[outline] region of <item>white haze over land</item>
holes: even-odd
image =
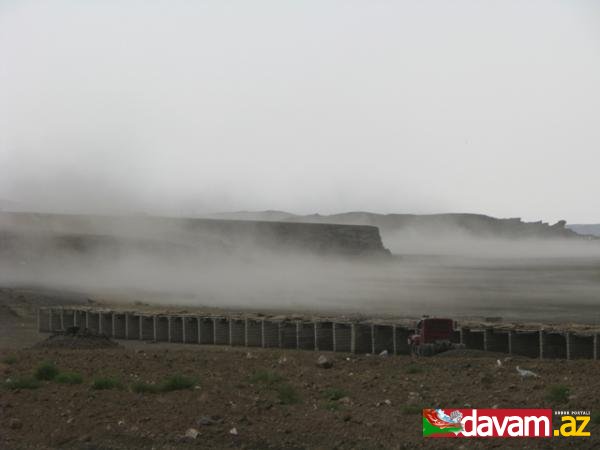
[[[52,1],[0,1],[0,210],[104,215],[201,217],[228,211],[281,210],[301,214],[365,211],[418,214],[468,212],[546,222],[600,223],[600,151],[600,3],[593,1],[321,1]],[[600,322],[595,312],[600,298],[600,246],[598,241],[549,239],[510,239],[476,235],[454,226],[426,233],[421,227],[382,232],[383,243],[394,255],[376,258],[353,258],[265,248],[252,242],[232,244],[221,236],[189,236],[178,228],[93,230],[53,228],[47,218],[35,216],[33,232],[0,216],[0,285],[64,289],[88,293],[95,298],[138,300],[173,305],[401,315],[500,315],[505,317]]]
[[[600,105],[600,3],[593,1],[383,1],[202,1],[49,1],[6,0],[0,4],[0,208],[72,212],[139,213],[194,215],[219,211],[280,209],[303,213],[361,210],[384,212],[477,212],[495,216],[578,223],[600,222],[597,194],[600,190],[600,128],[596,122]]]

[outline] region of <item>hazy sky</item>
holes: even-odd
[[[300,213],[363,210],[382,212],[479,212],[497,216],[600,223],[600,3],[594,1],[363,1],[71,1],[0,1],[0,198],[36,208],[70,211],[141,211],[177,214],[246,209],[282,209]]]

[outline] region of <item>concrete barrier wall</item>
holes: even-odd
[[[536,331],[511,331],[509,336],[510,342],[510,351],[512,354],[534,358],[540,357],[540,332]]]
[[[182,317],[183,325],[183,343],[199,343],[198,322],[198,317],[191,317],[185,316],[187,317]]]
[[[246,334],[245,341],[245,346],[256,347],[262,347],[262,320],[247,319],[245,327]]]
[[[229,345],[230,341],[229,320],[225,318],[213,318],[214,334],[214,343],[217,345]]]
[[[214,325],[214,320],[211,318],[198,317],[199,325],[199,333],[198,344],[215,344]]]
[[[309,350],[366,353],[406,354],[410,352],[408,338],[414,331],[404,326],[361,322],[307,321],[274,320],[233,317],[209,317],[186,315],[155,315],[113,311],[86,309],[40,308],[38,312],[38,331],[43,332],[63,331],[70,326],[77,326],[120,339],[135,339],[185,343],[247,346],[255,347],[304,349]],[[552,330],[513,330],[488,328],[477,330],[462,327],[456,335],[467,348],[519,355],[534,358],[563,359],[597,359],[600,354],[600,340],[597,334],[580,334],[572,332]]]
[[[354,353],[359,353],[364,354],[373,352],[372,326],[369,324],[351,324],[352,339],[351,344],[351,351]]]
[[[333,341],[333,322],[316,322],[316,337],[315,335],[316,343],[316,350],[323,351],[333,351],[334,346]]]
[[[139,315],[140,325],[140,339],[152,341],[156,340],[155,335],[155,317],[151,316]]]
[[[315,322],[298,322],[298,348],[306,350],[315,350]]]
[[[74,311],[70,310],[63,310],[62,313],[62,319],[63,329],[66,329],[70,327],[74,326],[75,315]]]
[[[373,353],[378,354],[386,350],[389,354],[396,354],[394,339],[394,326],[386,325],[372,325],[373,345]]]
[[[266,348],[275,348],[280,347],[279,334],[279,322],[275,321],[264,320],[262,323],[262,346]]]
[[[335,323],[334,321],[333,326],[334,347],[333,351],[338,352],[352,352],[352,328],[351,324],[347,323]]]
[[[126,313],[115,313],[113,316],[113,337],[119,339],[126,339]]]
[[[490,328],[483,331],[484,346],[484,350],[494,352],[505,353],[509,353],[509,336],[508,332],[498,331]]]
[[[229,340],[229,344],[233,346],[244,346],[246,342],[245,320],[241,319],[229,319],[229,329],[230,335]]]
[[[288,348],[293,349],[298,348],[298,339],[297,334],[298,330],[298,326],[297,322],[293,321],[284,321],[280,323],[279,334],[279,339],[281,344],[281,348]]]

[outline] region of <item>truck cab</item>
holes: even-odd
[[[440,318],[422,318],[417,324],[414,334],[409,337],[408,342],[411,350],[411,354],[422,356],[429,356],[456,347],[452,342],[454,331],[454,322],[452,319]]]

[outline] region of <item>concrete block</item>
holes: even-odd
[[[125,313],[116,313],[116,311],[113,315],[113,337],[117,339],[126,339],[126,322],[127,322]]]
[[[126,319],[125,325],[126,329],[126,339],[134,340],[138,340],[140,337],[140,322],[139,315],[132,313],[125,313]]]
[[[569,333],[568,338],[568,349],[569,359],[594,359],[594,335],[585,335],[573,333]]]
[[[520,331],[511,331],[509,334],[510,350],[512,354],[524,356],[532,358],[538,358],[540,355],[540,335],[538,331],[527,331],[524,330]]]
[[[231,318],[229,320],[229,344],[233,346],[244,346],[246,340],[245,323],[245,319]]]
[[[74,326],[75,314],[74,310],[68,309],[62,311],[62,328],[66,330],[68,328]]]
[[[370,324],[353,323],[355,324],[351,324],[351,352],[356,353],[363,354],[372,353],[373,349],[372,328]]]
[[[99,317],[100,333],[109,336],[113,336],[113,322],[112,318],[113,312],[100,312]]]
[[[378,354],[385,350],[391,355],[395,353],[394,348],[395,348],[394,341],[394,325],[379,325],[375,324],[372,328],[373,336],[373,353]]]
[[[508,333],[491,328],[487,328],[483,330],[484,344],[484,351],[505,353],[509,353],[509,340]]]
[[[168,322],[169,326],[169,342],[176,343],[183,343],[184,333],[183,322],[183,318],[180,316],[168,316],[169,320]]]
[[[183,339],[184,343],[199,343],[198,338],[199,334],[198,329],[198,322],[197,317],[187,316],[182,317],[183,323],[183,328],[184,332]]]
[[[50,317],[51,317],[50,309],[44,308],[39,308],[38,311],[37,321],[38,323],[38,332],[51,332],[51,321]]]
[[[55,331],[60,331],[63,329],[62,326],[62,310],[58,309],[50,309],[50,330],[54,332]]]
[[[86,313],[87,329],[92,333],[98,334],[100,330],[100,322],[99,313],[97,312],[91,311],[87,311]]]
[[[484,350],[484,330],[472,330],[463,326],[460,330],[462,334],[461,336],[462,342],[468,350],[469,349]]]
[[[86,312],[81,310],[74,310],[74,326],[76,326],[83,329],[87,327]]]
[[[408,338],[409,340],[410,335],[414,333],[414,330],[410,330],[409,328],[401,326],[395,326],[395,348],[396,354],[410,354],[410,347],[408,343]]]
[[[198,342],[201,344],[215,344],[214,327],[214,322],[212,318],[208,317],[199,317],[199,335]]]
[[[298,348],[298,330],[297,323],[288,321],[282,321],[279,328],[280,336],[281,348]]]
[[[316,322],[316,349],[320,351],[333,351],[334,346],[333,341],[333,322]]]
[[[140,340],[155,341],[155,325],[154,316],[142,315],[138,317],[140,317]]]
[[[540,329],[539,336],[540,340],[539,349],[539,357],[543,359],[567,359],[567,341],[564,333],[557,332],[548,332]]]
[[[297,322],[298,336],[298,348],[306,350],[315,350],[315,328],[313,322],[306,322],[300,321]]]
[[[352,326],[348,323],[339,323],[333,322],[334,348],[334,352],[351,352],[352,348]]]
[[[262,320],[257,320],[247,319],[246,322],[246,329],[245,327],[246,334],[245,345],[251,347],[262,347]]]
[[[155,324],[154,325],[156,329],[156,335],[155,337],[157,342],[169,342],[169,316],[157,315],[154,320]]]
[[[229,345],[230,341],[229,320],[226,318],[213,318],[214,330],[214,343],[218,345]]]
[[[275,348],[280,347],[279,336],[279,321],[274,321],[264,320],[262,323],[263,330],[262,331],[262,338],[263,336],[262,346],[268,348]]]

